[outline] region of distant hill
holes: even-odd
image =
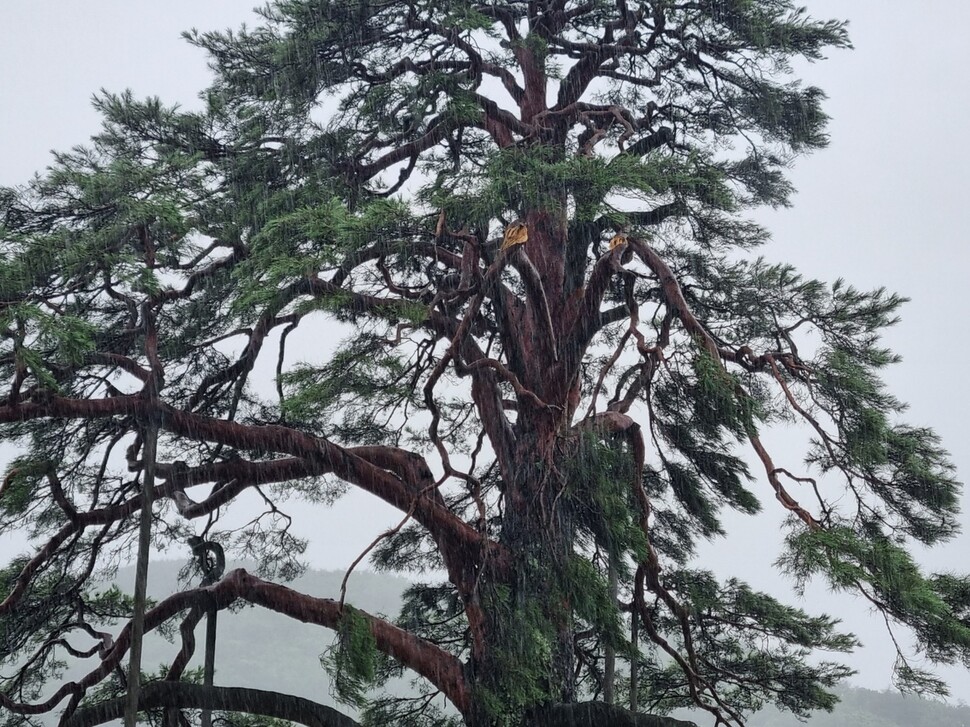
[[[331,644],[331,632],[321,627],[304,624],[257,607],[247,607],[235,613],[222,612],[219,616],[215,684],[260,687],[305,697],[327,705],[336,706],[330,692],[330,679],[320,663],[320,657]],[[768,708],[750,718],[747,727],[938,727],[970,727],[970,705],[954,706],[886,691],[882,692],[846,687],[839,691],[842,701],[832,713],[817,713],[807,722],[800,722],[789,714]],[[347,602],[372,613],[393,616],[398,612],[402,594],[409,584],[406,580],[383,574],[362,571],[353,573],[349,582]],[[343,572],[310,571],[289,585],[297,590],[317,596],[338,598]],[[182,562],[162,562],[150,564],[148,596],[158,599],[174,592]],[[179,648],[178,643],[170,643],[153,633],[145,643],[144,669],[155,672],[163,662],[167,664]],[[120,571],[116,580],[119,586],[130,591],[135,572],[130,568]],[[201,666],[203,633],[199,627],[196,656],[190,666]],[[702,726],[709,724],[705,714],[684,714],[684,718],[692,719]],[[403,693],[407,688],[407,681],[392,685],[394,692]],[[67,677],[77,677],[81,672],[72,670]],[[341,704],[340,710],[351,711]]]
[[[896,692],[871,690],[858,688],[844,688],[839,691],[841,702],[832,713],[817,713],[806,723],[800,722],[789,714],[783,714],[772,708],[764,710],[749,720],[748,727],[800,727],[806,724],[810,727],[970,727],[970,706],[963,704],[956,706],[934,700],[902,695]]]

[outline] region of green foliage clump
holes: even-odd
[[[931,658],[945,662],[956,658],[970,643],[970,629],[966,621],[970,591],[965,577],[923,574],[910,553],[897,542],[879,532],[875,527],[864,524],[857,529],[846,526],[792,533],[786,539],[786,551],[778,561],[801,589],[813,575],[822,576],[834,590],[861,590],[892,618],[910,625]],[[929,690],[946,693],[946,684],[927,671],[904,662],[896,673],[897,683],[903,688],[918,692]]]
[[[366,690],[373,685],[377,677],[378,655],[375,639],[371,630],[367,617],[353,608],[345,605],[334,644],[321,658],[321,662],[331,676],[334,696],[342,702],[360,708],[367,704]]]
[[[359,336],[349,341],[322,366],[298,365],[282,377],[280,382],[286,395],[280,411],[285,419],[308,423],[320,431],[339,432],[345,440],[365,444],[394,442],[400,426],[393,420],[392,413],[415,400],[416,396],[410,385],[410,366],[378,336]]]

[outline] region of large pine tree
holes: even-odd
[[[879,370],[895,359],[878,341],[903,301],[893,294],[810,280],[752,254],[768,235],[743,215],[754,206],[787,204],[791,189],[783,173],[795,156],[825,146],[823,93],[791,78],[791,64],[849,44],[842,22],[816,20],[786,0],[496,0],[484,1],[277,0],[255,30],[188,36],[209,53],[216,76],[202,113],[188,113],[127,94],[98,97],[105,128],[89,145],[58,156],[46,175],[0,196],[0,297],[3,436],[21,448],[0,489],[0,528],[28,531],[37,548],[0,572],[0,656],[6,664],[0,701],[9,722],[60,709],[79,727],[121,715],[120,682],[113,676],[131,647],[131,627],[111,628],[111,618],[131,618],[134,602],[115,591],[98,592],[95,579],[130,553],[152,476],[155,543],[163,548],[192,536],[262,562],[259,575],[239,570],[148,607],[146,630],[180,623],[182,650],[158,682],[143,687],[140,702],[174,724],[183,708],[235,710],[323,725],[348,724],[337,712],[283,695],[190,684],[185,667],[204,613],[248,601],[340,632],[330,662],[340,695],[375,725],[660,724],[624,709],[661,715],[684,705],[707,710],[709,723],[736,724],[765,701],[799,714],[834,703],[829,689],[849,670],[816,654],[855,646],[833,618],[808,615],[732,579],[723,582],[691,560],[697,540],[722,536],[721,511],[782,507],[790,514],[781,566],[799,585],[816,576],[865,596],[889,621],[908,625],[928,658],[945,663],[970,659],[970,582],[961,576],[923,574],[908,549],[945,540],[955,533],[959,485],[933,432],[898,422],[901,405],[880,383]],[[369,553],[380,568],[428,575],[430,584],[414,586],[396,625],[339,602],[298,593],[278,584],[297,572],[300,548],[279,505],[282,499],[328,500],[350,484],[400,508],[403,521]],[[807,465],[775,460],[758,432],[794,420],[806,426],[812,444]],[[401,668],[418,675],[426,695],[443,694],[461,717],[434,712],[431,699],[373,698],[368,688]],[[240,529],[221,524],[241,494],[258,491],[266,512]],[[939,692],[944,685],[900,657],[896,672],[903,686]],[[58,661],[67,654],[91,662],[86,678],[57,685]],[[333,355],[317,343],[339,329],[346,338]],[[271,385],[252,381],[255,365],[276,369]],[[299,361],[286,342],[311,346],[315,356]],[[749,474],[744,453],[764,467]]]

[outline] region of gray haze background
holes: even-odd
[[[970,404],[970,391],[965,374],[970,303],[967,296],[966,200],[970,155],[967,139],[970,86],[965,75],[970,64],[970,4],[961,0],[923,0],[918,9],[906,0],[805,0],[814,16],[848,18],[855,51],[835,53],[829,60],[797,69],[804,81],[822,87],[829,95],[831,147],[797,162],[791,176],[799,192],[791,209],[761,212],[757,217],[773,231],[774,241],[761,251],[770,260],[794,263],[805,275],[829,281],[842,276],[860,288],[883,286],[912,298],[901,322],[885,340],[905,361],[887,374],[892,391],[912,405],[906,419],[914,424],[933,426],[942,435],[964,480],[970,471],[964,414]],[[160,96],[163,102],[198,108],[197,95],[210,80],[203,53],[179,39],[179,32],[194,26],[204,31],[255,23],[250,0],[167,0],[163,3],[132,0],[4,0],[0,7],[0,185],[19,185],[50,162],[49,149],[66,150],[98,130],[99,121],[88,100],[100,88]],[[376,534],[399,519],[400,514],[368,495],[352,491],[329,510],[289,508],[299,533],[313,537],[307,557],[316,568],[346,568]],[[763,484],[766,513],[756,518],[727,517],[730,537],[702,550],[703,564],[723,575],[737,574],[760,588],[784,597],[791,588],[770,566],[778,551],[783,514]],[[854,682],[876,690],[888,687],[893,656],[880,618],[860,599],[829,594],[821,584],[811,589],[801,604],[806,610],[836,612],[867,646],[850,661],[860,672]],[[921,558],[927,569],[969,571],[970,533]],[[765,433],[778,465],[798,470],[801,454],[797,432]],[[970,701],[970,676],[964,668],[944,670],[955,698]],[[0,563],[25,545],[10,534],[0,534]]]

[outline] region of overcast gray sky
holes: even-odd
[[[964,0],[923,0],[917,13],[909,0],[804,0],[813,16],[847,18],[856,51],[836,52],[829,60],[802,68],[802,78],[829,93],[831,147],[797,163],[791,175],[799,191],[792,209],[759,214],[775,238],[762,252],[770,260],[792,262],[806,275],[827,280],[844,277],[860,288],[883,286],[913,298],[886,342],[905,359],[887,375],[894,393],[911,404],[910,423],[934,426],[943,437],[964,479],[970,471],[965,422],[970,396],[965,372],[970,298],[967,294],[967,175],[970,171],[970,146],[967,141],[970,86],[965,77],[970,63],[970,4]],[[156,95],[192,108],[209,78],[203,54],[180,39],[179,32],[188,28],[219,29],[253,22],[252,0],[167,0],[163,3],[126,0],[3,0],[0,31],[0,185],[20,184],[49,163],[49,151],[85,142],[100,124],[88,101],[100,87],[115,92],[130,88],[139,96]],[[316,567],[345,568],[372,537],[400,515],[359,492],[345,498],[330,513],[316,513],[298,524],[303,533],[331,532],[333,536],[314,540],[308,556]],[[782,511],[766,496],[766,514],[756,519],[729,518],[735,526],[727,542],[704,550],[705,561],[724,575],[737,574],[781,596],[788,588],[769,566],[777,553]],[[861,671],[855,682],[873,688],[887,687],[892,661],[878,620],[859,599],[833,597],[821,586],[809,592],[804,608],[837,612],[868,646],[852,662]],[[922,557],[927,568],[969,571],[970,535]],[[800,457],[791,432],[766,436],[780,448],[779,464],[797,467]],[[946,670],[956,697],[970,701],[970,677],[964,669]],[[8,535],[0,534],[0,561],[5,561],[17,545]],[[372,531],[358,526],[361,521],[374,523]]]

